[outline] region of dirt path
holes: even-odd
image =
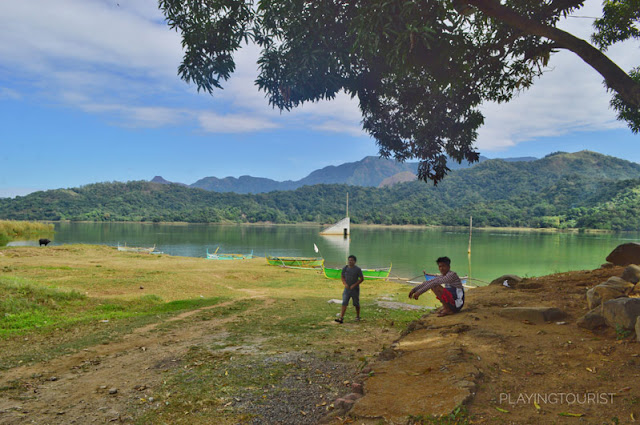
[[[209,310],[223,309],[235,303],[252,299],[262,299],[264,303],[249,310],[254,311],[270,306],[275,301],[256,291],[251,291],[249,297],[189,311],[160,322],[139,328],[115,342],[91,347],[74,354],[66,355],[49,361],[8,370],[0,376],[0,387],[14,389],[0,393],[0,422],[4,424],[24,424],[28,423],[49,424],[84,424],[129,421],[134,419],[127,414],[127,409],[142,399],[148,402],[152,389],[157,390],[162,382],[163,372],[184,366],[181,359],[189,348],[195,344],[225,338],[224,325],[235,320],[235,316],[192,322],[186,319]],[[179,329],[158,330],[159,326],[178,321],[185,321]]]

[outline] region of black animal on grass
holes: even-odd
[[[39,244],[40,246],[44,245],[46,246],[52,241],[46,238],[42,238],[40,239],[39,240]]]

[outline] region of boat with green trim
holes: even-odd
[[[240,254],[222,253],[218,254],[219,246],[214,253],[209,253],[208,248],[207,249],[207,259],[214,260],[238,260],[253,259],[253,249],[250,254]]]
[[[389,268],[385,268],[367,269],[363,268],[362,270],[365,280],[370,280],[381,279],[386,280],[389,276],[392,267],[392,263]],[[333,268],[323,267],[323,271],[326,278],[333,279],[340,279],[341,277],[342,268]]]
[[[266,259],[269,265],[279,266],[291,268],[319,268],[323,267],[324,263],[324,258],[320,257],[287,257],[271,256],[267,256]]]

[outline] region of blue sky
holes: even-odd
[[[302,178],[315,169],[357,160],[377,153],[376,142],[361,131],[357,102],[343,95],[333,101],[309,104],[290,112],[274,111],[254,85],[257,50],[248,46],[237,55],[237,71],[222,90],[211,95],[199,93],[176,76],[182,54],[179,36],[164,24],[155,0],[7,0],[0,3],[0,144],[0,196],[22,195],[37,190],[70,187],[101,181],[147,180],[158,174],[169,180],[190,183],[207,176],[238,176],[247,174],[281,180]],[[487,157],[542,156],[557,150],[574,151],[589,149],[640,163],[639,135],[633,135],[623,123],[616,121],[600,76],[570,52],[553,55],[548,71],[534,86],[509,104],[483,106],[486,119],[476,146]],[[638,43],[625,43],[611,48],[607,54],[626,71],[640,63]],[[591,19],[568,19],[561,25],[578,36],[589,38]],[[600,2],[588,0],[580,16],[598,16]]]

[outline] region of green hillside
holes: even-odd
[[[350,194],[350,213],[353,223],[465,225],[472,214],[478,226],[555,227],[559,228],[574,227],[622,230],[639,230],[640,214],[635,210],[640,200],[640,164],[585,151],[572,154],[556,153],[536,161],[526,162],[508,162],[500,160],[488,160],[473,167],[454,171],[437,187],[417,181],[381,188],[328,184],[305,186],[295,190],[246,195],[205,191],[174,184],[169,185],[149,182],[99,183],[72,189],[63,189],[40,192],[13,199],[0,199],[0,219],[43,220],[231,222],[266,222],[289,223],[309,221],[331,222],[343,217],[346,192]]]

